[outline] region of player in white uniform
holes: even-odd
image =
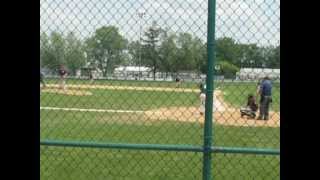
[[[200,86],[200,92],[201,90],[200,95],[200,115],[204,115],[205,111],[205,107],[206,91],[206,84],[201,83]]]

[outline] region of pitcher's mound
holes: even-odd
[[[42,90],[41,91],[41,92],[54,93],[69,95],[78,96],[87,96],[92,95],[92,93],[88,91],[81,90],[77,90],[71,89],[73,90],[69,89],[71,90],[67,89],[68,90],[57,89],[44,89]]]

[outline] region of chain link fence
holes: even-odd
[[[216,6],[211,15],[215,17],[215,35],[213,49],[208,41],[208,16],[209,0],[110,0],[106,1],[92,0],[40,0],[40,7],[40,138],[40,179],[78,180],[97,179],[126,179],[130,180],[151,179],[191,179],[206,179],[207,175],[214,179],[280,179],[280,0],[224,0],[210,1]],[[208,122],[208,109],[204,102],[213,101],[212,118],[212,129]],[[208,56],[209,51],[214,51],[214,72],[209,71]],[[207,86],[213,83],[213,98],[208,100]],[[211,153],[210,166],[204,165],[206,151]],[[205,142],[208,138],[213,147],[206,147]],[[213,75],[213,81],[206,84],[206,79]],[[212,137],[205,136],[210,130]]]

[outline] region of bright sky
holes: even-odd
[[[118,27],[122,35],[131,40],[138,40],[140,29],[139,22],[141,22],[143,29],[151,25],[152,21],[156,21],[159,26],[168,28],[174,32],[188,32],[206,41],[207,21],[207,0],[108,0],[40,0],[40,30],[49,33],[54,30],[65,33],[72,31],[79,37],[82,38],[92,35],[96,29],[103,26],[114,25]],[[256,43],[260,45],[280,45],[280,0],[217,0],[216,31],[216,37],[226,36],[231,37],[242,43]],[[143,11],[146,13],[142,19],[139,19],[138,12]]]

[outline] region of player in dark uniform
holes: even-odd
[[[91,70],[89,74],[90,83],[92,84],[94,80],[94,78],[92,70]]]
[[[176,81],[176,88],[180,87],[181,81],[181,80],[178,76],[175,81]]]
[[[67,71],[63,65],[61,65],[59,69],[60,81],[60,88],[64,90],[66,89],[65,84],[65,79],[67,75]]]
[[[258,104],[257,106],[256,101],[254,95],[250,94],[249,94],[246,107],[241,108],[240,107],[241,117],[246,116],[250,118],[254,118],[253,119],[256,117],[256,113],[258,109]]]

